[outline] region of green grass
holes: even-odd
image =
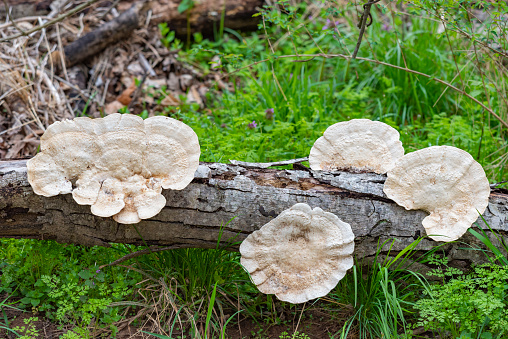
[[[387,240],[383,243],[379,243],[377,251],[372,262],[364,262],[356,257],[355,264],[352,270],[337,286],[328,296],[338,304],[352,305],[354,309],[354,315],[348,321],[341,333],[337,333],[335,337],[346,338],[351,330],[355,330],[361,339],[381,338],[399,338],[399,334],[408,332],[411,328],[410,321],[414,316],[413,306],[414,302],[425,288],[427,284],[424,277],[419,273],[411,271],[411,266],[414,261],[422,261],[421,253],[417,256],[416,248],[423,238],[419,238],[412,243],[399,253],[390,255],[395,240]],[[386,256],[383,260],[380,256],[381,251],[386,251]]]

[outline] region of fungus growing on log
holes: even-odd
[[[406,155],[399,160],[394,168],[388,172],[384,188],[385,194],[391,199],[408,210],[413,209],[422,209],[431,214],[421,221],[431,239],[448,242],[460,238],[486,208],[489,200],[490,190],[489,182],[481,165],[475,161],[469,153],[457,148],[449,146],[433,146]]]
[[[360,171],[368,171],[382,174],[394,167],[396,160],[403,156],[404,152],[398,131],[386,124],[381,122],[364,119],[356,119],[337,123],[327,128],[322,137],[318,138],[311,149],[309,157],[310,169],[331,171],[345,169]]]
[[[242,266],[248,271],[253,282],[263,294],[274,294],[281,300],[293,303],[302,303],[312,299],[324,296],[337,285],[344,276],[347,270],[353,266],[354,235],[349,224],[342,221],[332,213],[325,212],[319,208],[312,209],[306,204],[298,203],[283,212],[260,229],[252,233],[242,242],[240,249]]]
[[[189,126],[177,120],[162,116],[151,117],[145,120],[135,115],[115,113],[104,118],[94,119],[82,117],[55,123],[50,126],[41,138],[41,152],[27,162],[28,180],[36,194],[48,197],[70,193],[78,204],[91,206],[91,213],[103,217],[112,216],[119,223],[130,224],[155,216],[165,206],[166,200],[161,194],[162,188],[180,190],[184,188],[193,180],[195,172],[199,164],[200,148],[197,135]]]

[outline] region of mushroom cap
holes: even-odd
[[[489,182],[481,165],[467,152],[451,146],[433,146],[406,155],[399,160],[394,168],[388,172],[384,188],[385,194],[391,199],[408,210],[413,209],[420,209],[431,213],[422,222],[429,237],[437,241],[453,241],[461,237],[486,208],[488,204],[490,192]]]
[[[182,122],[168,117],[160,116],[152,117],[145,120],[135,115],[115,113],[101,119],[79,118],[54,123],[49,127],[41,138],[41,152],[27,162],[28,179],[35,193],[48,197],[71,192],[77,204],[90,205],[93,214],[104,217],[111,216],[120,223],[136,223],[143,219],[154,217],[165,205],[165,198],[161,195],[162,188],[182,190],[192,181],[199,164],[200,149],[197,135],[191,128]]]
[[[324,296],[331,291],[344,276],[347,270],[353,266],[354,235],[349,224],[342,221],[332,213],[325,212],[319,208],[312,209],[306,204],[298,203],[275,218],[258,230],[249,235],[240,245],[241,264],[250,274],[251,279],[261,292],[267,294],[274,294],[281,300],[293,303],[302,303],[312,299]]]
[[[327,128],[322,137],[318,138],[311,149],[309,157],[309,161],[311,169],[316,170],[325,170],[330,171],[343,169],[364,170],[381,174],[385,173],[394,167],[396,160],[400,158],[404,155],[404,150],[400,138],[399,132],[390,126],[381,122],[364,119],[353,119],[353,120],[337,123]]]

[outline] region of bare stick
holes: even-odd
[[[142,78],[132,97],[132,99],[128,106],[128,110],[130,110],[135,103],[139,96],[142,90],[144,83],[149,75],[152,76],[156,76],[155,72],[146,59],[141,52],[138,56],[138,57],[140,64],[144,70],[144,73]]]
[[[375,1],[370,1],[366,4],[362,7],[364,7],[364,11],[361,17],[361,21],[359,25],[360,31],[359,37],[354,51],[352,57],[352,59],[356,59],[357,54],[361,45],[361,44],[365,30],[367,26],[367,19],[370,17],[371,21],[368,26],[372,23],[372,17],[370,13],[371,7],[374,4],[380,1],[381,0],[373,0]]]
[[[104,48],[113,43],[130,35],[134,30],[138,28],[141,14],[146,8],[146,3],[142,2],[137,2],[129,9],[114,19],[104,24],[64,47],[65,61],[65,66],[70,67],[82,61],[87,58],[104,50]]]
[[[12,24],[22,35],[26,35],[26,32],[19,27],[16,23],[16,22],[11,16],[10,10],[9,8],[6,0],[3,0],[3,1],[6,11],[7,16],[9,20]]]

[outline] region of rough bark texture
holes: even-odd
[[[34,194],[26,179],[26,160],[0,161],[0,237],[50,239],[67,243],[108,246],[109,241],[142,245],[144,240],[150,245],[166,245],[183,244],[190,247],[215,248],[221,225],[225,225],[230,219],[235,218],[226,226],[222,239],[224,243],[236,236],[235,241],[240,241],[296,202],[303,202],[335,214],[351,225],[356,238],[355,255],[362,257],[373,256],[379,242],[391,238],[397,238],[393,250],[401,250],[419,236],[426,234],[420,222],[427,214],[422,211],[407,211],[387,198],[382,191],[386,176],[369,173],[358,174],[345,172],[335,174],[297,170],[249,169],[239,166],[214,163],[204,163],[199,167],[194,180],[184,191],[165,190],[166,206],[159,215],[134,226],[118,224],[110,218],[97,217],[90,213],[90,206],[77,205],[69,194],[48,198]],[[495,190],[491,194],[489,206],[483,216],[491,227],[504,235],[508,235],[508,191]],[[459,251],[458,247],[467,247],[464,243],[477,244],[472,236],[467,233],[460,240],[461,244],[446,244],[443,248],[451,260],[475,260],[483,255],[475,251]],[[419,245],[422,250],[433,248],[437,243],[425,238]]]

